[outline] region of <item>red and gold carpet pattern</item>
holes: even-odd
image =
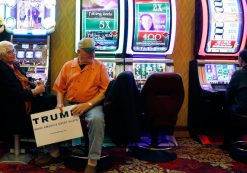
[[[113,159],[113,166],[109,170],[103,171],[106,173],[247,173],[247,164],[235,161],[230,157],[228,152],[222,150],[214,146],[202,145],[195,141],[189,138],[178,138],[177,141],[179,145],[175,151],[177,154],[177,159],[173,161],[164,163],[152,163],[139,160],[131,156],[131,154],[125,152],[125,150],[121,148],[116,148],[111,151]],[[73,171],[67,168],[62,164],[57,164],[42,168],[37,167],[31,163],[27,165],[24,165],[0,164],[0,173],[78,173],[75,171]]]

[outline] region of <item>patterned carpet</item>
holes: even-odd
[[[111,150],[110,153],[112,154],[113,162],[113,166],[109,169],[103,172],[108,173],[247,173],[247,164],[235,161],[230,157],[228,152],[222,150],[214,146],[202,145],[195,141],[189,138],[178,138],[177,141],[179,145],[175,151],[177,155],[177,159],[173,161],[164,163],[152,163],[143,161],[136,159],[130,154],[125,152],[125,149],[121,148],[116,148]],[[34,165],[31,161],[28,165],[22,165],[0,164],[0,173],[65,173],[78,173],[67,168],[62,164],[57,164],[53,165],[43,168],[39,168]]]

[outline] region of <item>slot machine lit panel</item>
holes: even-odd
[[[202,31],[201,42],[200,47],[198,53],[200,56],[198,60],[200,65],[198,66],[199,78],[202,79],[208,75],[207,67],[213,67],[209,69],[216,69],[226,63],[228,67],[232,66],[237,67],[237,62],[236,58],[241,50],[245,47],[246,43],[247,35],[247,25],[246,0],[201,0],[203,22],[202,25]],[[225,81],[220,78],[215,78],[210,83],[207,77],[204,81],[200,80],[201,88],[207,88],[211,85],[212,86],[224,83],[228,84],[230,79]],[[234,67],[234,71],[237,69]],[[221,78],[224,75],[220,75]],[[207,65],[211,64],[212,66]]]
[[[204,90],[212,91],[217,90],[217,86],[221,87],[221,90],[225,92],[226,88],[230,81],[232,74],[239,68],[234,60],[222,61],[214,61],[206,60],[208,61],[201,60],[197,61],[199,62],[198,69],[199,79],[201,86]]]
[[[0,0],[0,18],[3,19],[4,19],[4,0]]]
[[[29,77],[36,79],[40,79],[44,81],[47,81],[49,59],[46,57],[48,56],[47,51],[47,47],[46,43],[40,44],[31,44],[31,42],[26,41],[26,43],[21,43],[21,44],[17,41],[13,41],[15,42],[16,54],[17,61],[20,63],[21,68],[25,70],[28,78]]]
[[[138,88],[141,90],[147,78],[153,73],[158,72],[162,72],[166,71],[166,64],[164,63],[133,63],[133,71],[134,77],[136,81]]]
[[[80,35],[76,34],[76,45],[81,38],[88,37],[94,38],[95,42],[96,49],[95,51],[96,55],[96,59],[101,60],[106,66],[109,75],[111,79],[115,78],[118,72],[121,65],[123,61],[121,55],[123,52],[124,35],[125,19],[125,9],[124,1],[118,0],[105,0],[104,2],[98,3],[98,6],[94,6],[87,0],[77,0],[77,3],[80,8],[81,9],[77,9],[76,22],[76,33],[80,33]]]
[[[128,57],[126,61],[128,62],[126,69],[132,71],[136,80],[139,89],[141,89],[147,78],[151,74],[156,72],[160,72],[173,71],[173,59],[167,59],[166,56],[172,53],[174,45],[175,38],[176,24],[176,13],[175,0],[128,0],[128,19],[129,23],[128,32],[126,54],[127,52]]]
[[[82,38],[85,37],[89,37],[94,38],[96,47],[96,51],[116,51],[118,48],[118,43],[119,37],[118,32],[119,28],[118,21],[118,6],[113,7],[115,8],[109,9],[104,9],[106,8],[101,9],[87,8],[83,3],[82,20]]]
[[[14,34],[15,35],[46,35],[54,31],[55,29],[55,9],[56,1],[54,0],[31,0],[33,1],[27,0],[20,0],[18,1],[14,0],[10,0],[5,2],[5,6],[6,12],[5,11],[6,30],[10,33]]]
[[[115,74],[116,69],[114,68],[116,68],[116,64],[111,62],[103,62],[103,63],[105,66],[107,70],[110,80],[117,78],[116,77],[116,72]]]
[[[50,52],[50,38],[49,34],[54,32],[56,23],[55,18],[56,0],[10,0],[4,2],[5,14],[5,21],[6,31],[11,34],[11,40],[15,46],[17,53],[17,59],[20,63],[20,67],[27,72],[27,76],[32,78],[35,80],[42,80],[46,82],[48,80]]]
[[[244,0],[201,0],[203,12],[203,32],[202,39],[199,52],[199,55],[208,56],[237,56],[240,50],[243,49],[246,43],[247,31],[247,25],[246,18],[247,20],[246,5],[246,1]]]
[[[0,0],[0,32],[1,34],[4,30],[4,0]]]
[[[230,82],[230,79],[233,73],[236,69],[236,66],[233,64],[205,64],[205,69],[206,83],[214,84],[219,82],[225,84]]]
[[[127,54],[134,55],[155,55],[164,56],[172,53],[174,45],[175,34],[176,24],[176,16],[175,1],[171,0],[139,0],[131,1],[129,0],[129,30],[127,46]]]

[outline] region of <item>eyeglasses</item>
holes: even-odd
[[[8,54],[14,53],[15,55],[16,51],[15,49],[12,49],[6,52]]]

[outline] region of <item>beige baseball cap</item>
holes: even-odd
[[[84,49],[86,51],[94,51],[95,49],[95,43],[93,39],[91,38],[82,38],[78,43],[78,49]]]

